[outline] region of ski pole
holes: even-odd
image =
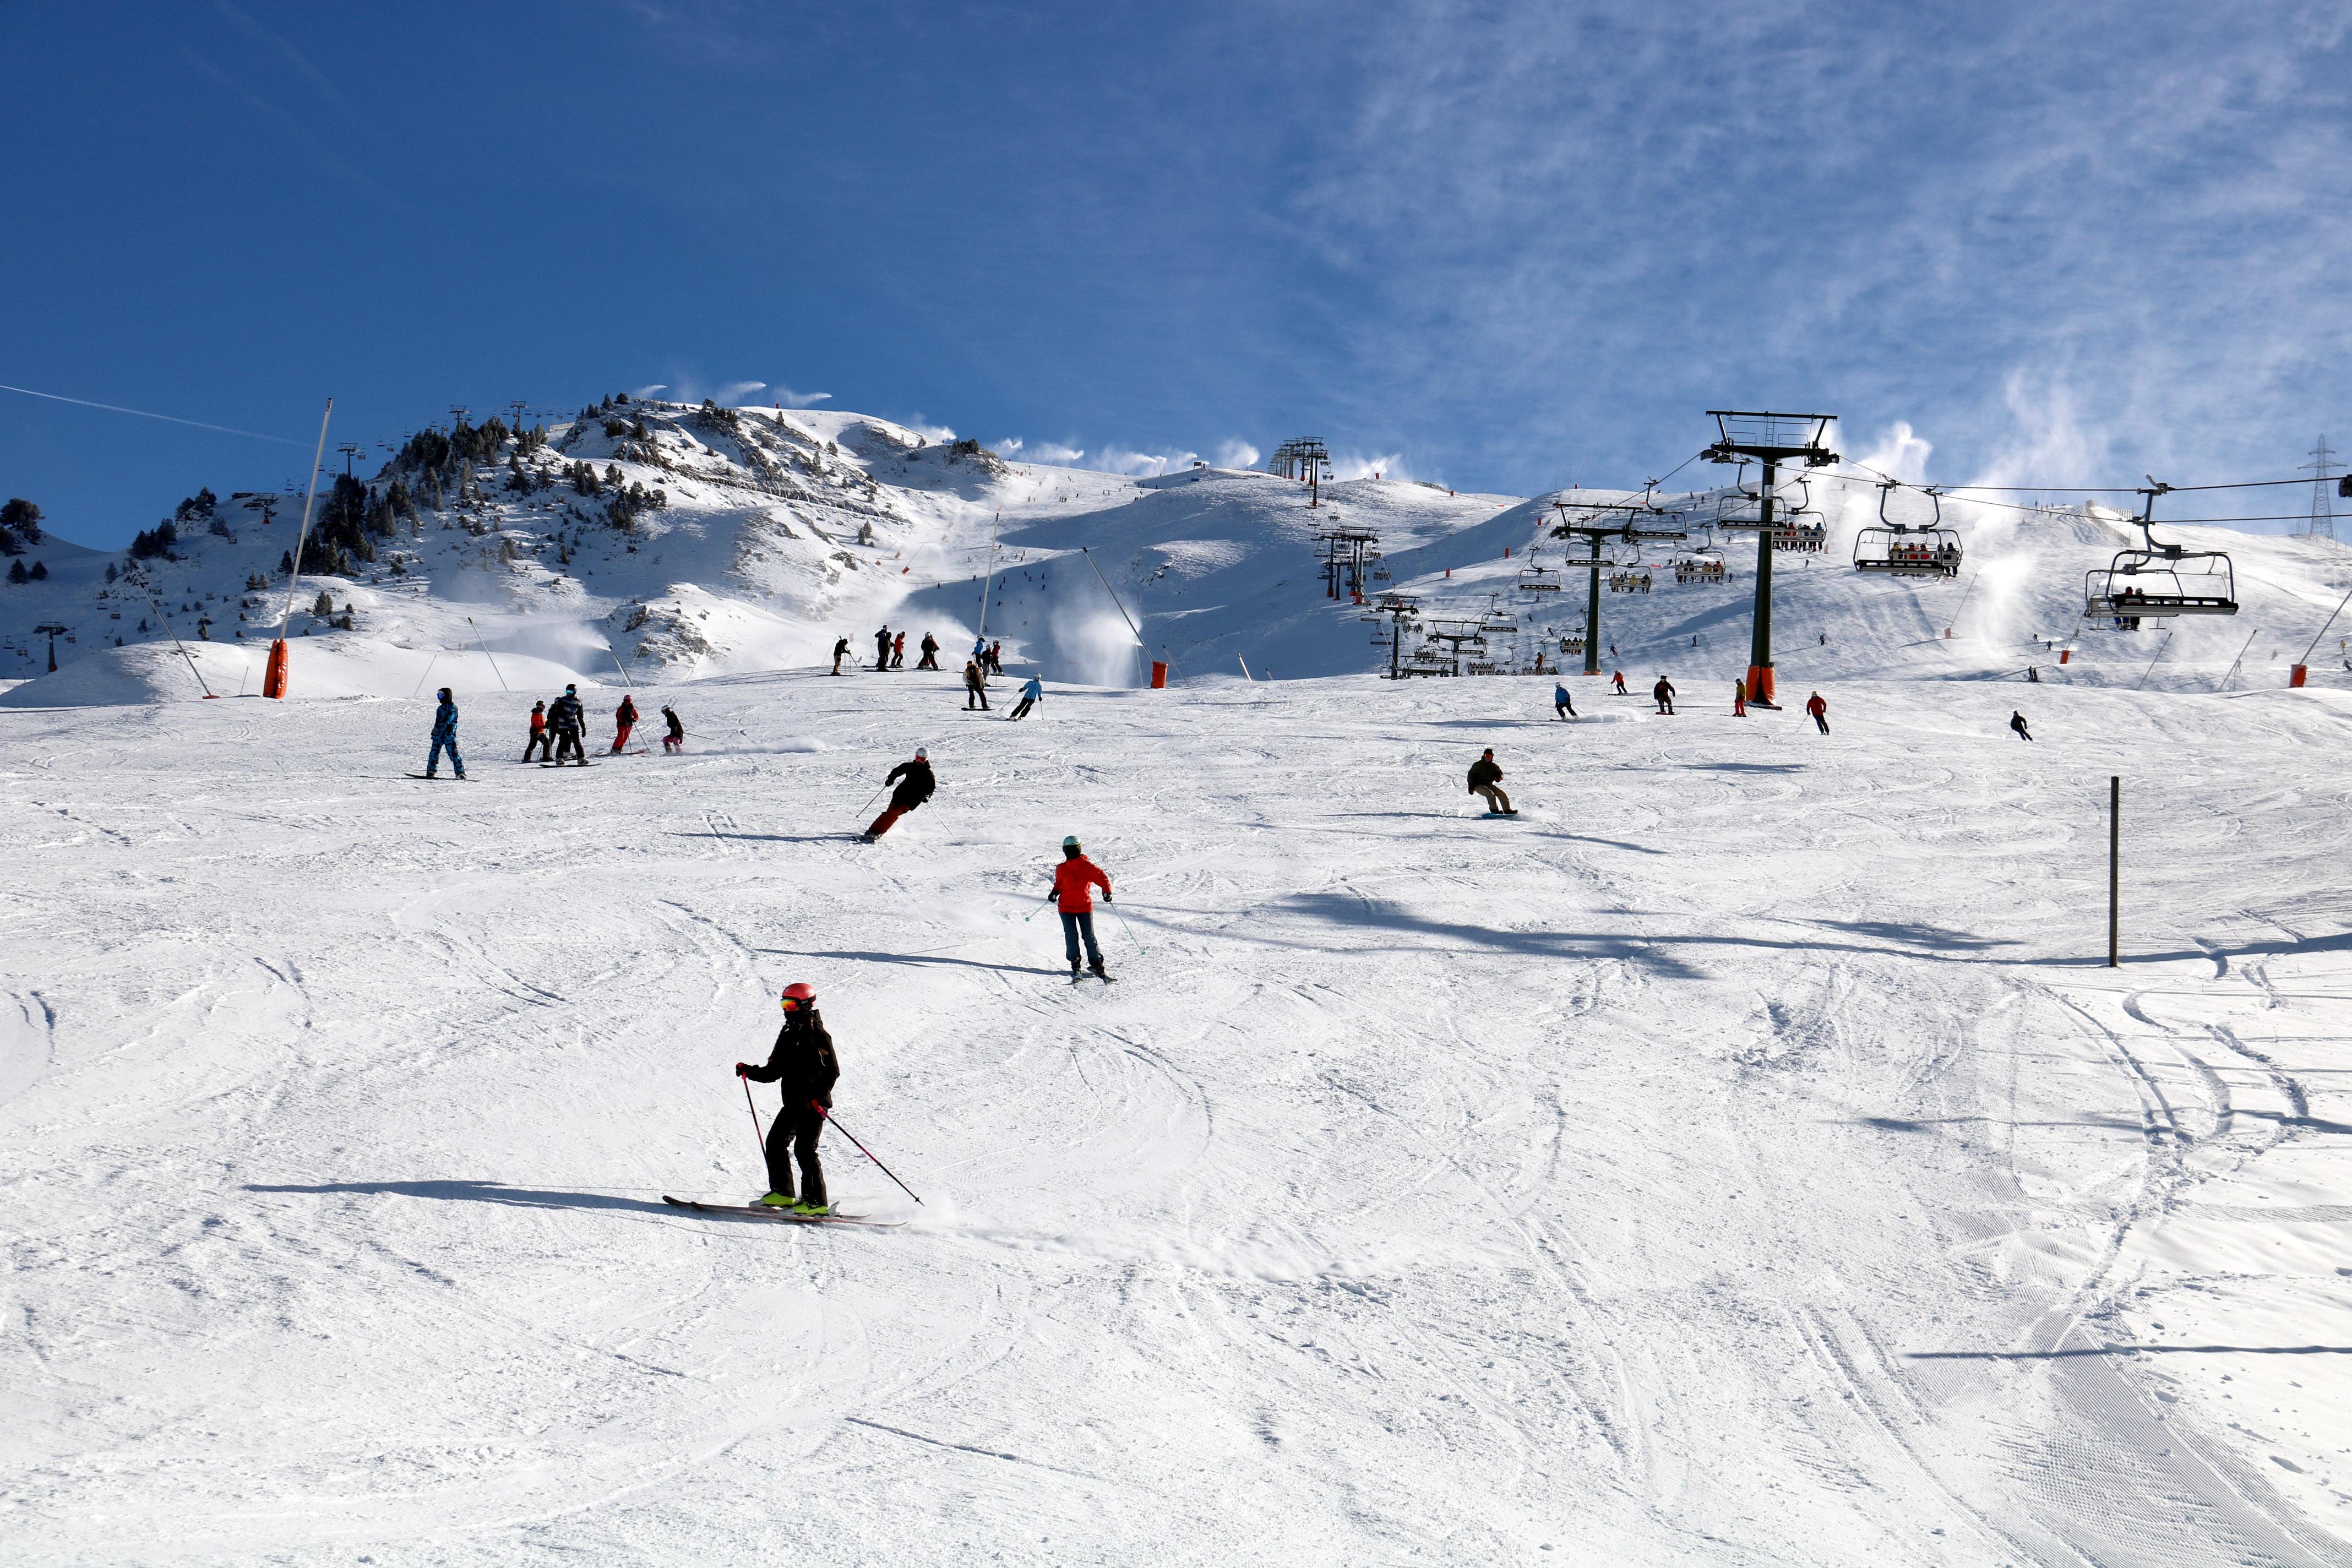
[[[1114,901],[1106,898],[1106,901],[1121,921],[1123,928],[1127,930],[1131,939],[1135,942],[1139,952],[1147,951],[1134,932],[1131,925]]]
[[[896,1184],[919,1205],[923,1201],[892,1173],[845,1127],[833,1118],[829,1109],[812,1100],[811,1106],[819,1111],[825,1121],[838,1128],[866,1158],[883,1171]]]
[[[863,803],[855,815],[863,816],[866,811],[888,785],[887,782],[884,785],[880,786]]]
[[[754,1122],[755,1139],[758,1142],[763,1162],[765,1158],[765,1148],[764,1134],[761,1130],[758,1113],[749,1088],[749,1079],[739,1078],[746,1094],[747,1105]]]
[[[1042,904],[1040,909],[1033,910],[1029,916],[1025,917],[1023,923],[1027,923],[1034,919],[1035,914],[1042,911]],[[1055,896],[1050,893],[1045,896],[1044,903],[1049,904],[1055,901]]]

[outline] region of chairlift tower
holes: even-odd
[[[1420,600],[1414,596],[1384,592],[1364,618],[1371,621],[1386,616],[1390,620],[1388,641],[1391,657],[1391,679],[1403,679],[1401,664],[1401,644],[1405,623],[1419,618]]]
[[[1549,531],[1555,538],[1587,540],[1589,550],[1586,557],[1567,556],[1565,566],[1585,568],[1589,574],[1583,674],[1599,675],[1601,574],[1603,568],[1624,564],[1614,554],[1603,554],[1603,540],[1633,546],[1636,561],[1640,545],[1649,541],[1679,541],[1687,538],[1687,530],[1677,520],[1672,527],[1642,527],[1643,517],[1675,519],[1675,514],[1638,503],[1575,502],[1557,499],[1552,505],[1562,520]]]
[[[1805,415],[1761,411],[1709,410],[1708,415],[1718,422],[1719,440],[1704,454],[1713,462],[1729,464],[1750,458],[1761,464],[1756,592],[1750,661],[1746,679],[1748,700],[1765,706],[1773,706],[1774,677],[1771,651],[1771,600],[1775,489],[1780,468],[1800,460],[1807,470],[1838,462],[1838,455],[1823,445],[1833,415]]]
[[[2311,514],[2305,531],[2307,537],[2325,537],[2332,542],[2336,540],[2330,480],[2336,478],[2332,470],[2337,466],[2332,460],[2335,456],[2322,435],[2313,454],[2314,461],[2302,467],[2302,471],[2309,471],[2315,474]]]
[[[1321,438],[1295,438],[1282,443],[1267,464],[1267,471],[1280,477],[1307,481],[1310,488],[1310,509],[1319,507],[1319,482],[1329,476],[1329,453]]]
[[[55,649],[56,636],[68,634],[71,628],[62,625],[50,623],[38,626],[34,628],[35,635],[47,637],[47,671],[54,674],[58,668]]]
[[[1352,598],[1362,594],[1369,563],[1380,536],[1375,532],[1358,530],[1336,529],[1316,534],[1316,541],[1324,547],[1324,573],[1327,583],[1327,596],[1333,598]]]

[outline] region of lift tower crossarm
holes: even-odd
[[[1550,530],[1554,537],[1586,540],[1589,554],[1581,559],[1570,555],[1564,564],[1587,569],[1590,574],[1585,643],[1585,675],[1599,675],[1601,570],[1618,563],[1601,554],[1604,539],[1639,546],[1643,542],[1685,540],[1688,531],[1680,527],[1644,530],[1636,521],[1641,515],[1671,516],[1662,510],[1630,502],[1579,502],[1555,499],[1553,507],[1562,520]]]
[[[1780,468],[1799,459],[1807,469],[1835,464],[1840,457],[1822,444],[1835,416],[1759,411],[1708,410],[1718,425],[1718,439],[1704,455],[1711,461],[1728,465],[1748,458],[1760,461],[1759,555],[1750,665],[1747,679],[1748,700],[1766,707],[1775,706],[1771,640],[1771,596],[1775,487]]]

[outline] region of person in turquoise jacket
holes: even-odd
[[[1018,720],[1025,716],[1034,703],[1042,698],[1043,691],[1041,679],[1033,674],[1021,689],[1020,701],[1009,716],[1011,720]]]

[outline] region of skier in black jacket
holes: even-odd
[[[564,693],[548,710],[548,727],[556,738],[554,756],[556,765],[561,765],[567,754],[582,765],[588,765],[582,745],[582,735],[584,725],[584,710],[578,697],[575,685],[567,685]]]
[[[781,997],[785,1018],[768,1062],[762,1068],[738,1061],[734,1068],[739,1077],[754,1082],[779,1084],[782,1106],[762,1142],[770,1191],[759,1201],[763,1205],[814,1216],[831,1213],[817,1144],[840,1071],[831,1038],[815,1006],[814,987],[800,982],[787,987]],[[794,1197],[793,1163],[796,1157],[800,1174],[799,1197]]]
[[[924,750],[919,748],[911,760],[896,765],[886,777],[886,784],[897,783],[889,805],[861,836],[862,842],[873,843],[903,816],[930,799],[937,783]]]

